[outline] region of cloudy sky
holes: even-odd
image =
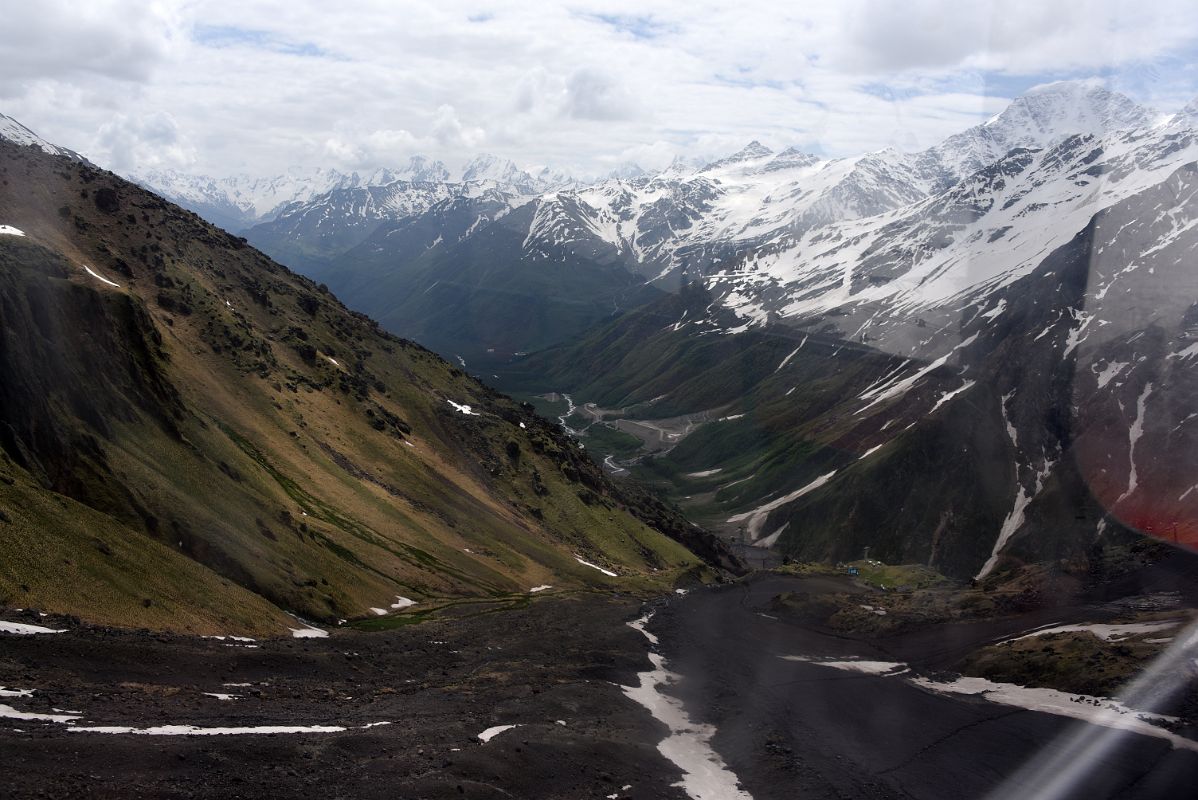
[[[988,117],[1023,90],[1050,80],[1095,76],[1162,111],[1173,111],[1198,94],[1198,16],[1189,2],[882,0],[856,2],[647,0],[364,2],[165,2],[0,0],[0,109],[46,137],[121,173],[164,166],[219,176],[240,172],[266,176],[293,167],[329,166],[345,170],[401,165],[416,152],[443,159],[452,166],[479,152],[494,152],[526,167],[548,164],[583,174],[602,173],[625,161],[661,167],[677,154],[708,156],[734,151],[753,138],[775,148],[794,145],[827,155],[848,155],[888,146],[916,150]]]

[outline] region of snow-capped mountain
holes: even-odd
[[[74,160],[89,163],[84,157],[73,151],[51,143],[45,140],[16,120],[4,114],[0,114],[0,138],[24,146],[34,146],[49,154],[65,156]]]
[[[1017,554],[1076,553],[1117,528],[1177,526],[1181,540],[1198,539],[1198,472],[1186,414],[1198,392],[1189,376],[1198,327],[1193,251],[1198,237],[1196,104],[1167,119],[1091,82],[1039,86],[987,121],[920,153],[882,150],[853,158],[825,159],[791,148],[776,154],[756,141],[725,158],[700,165],[677,162],[657,175],[612,178],[528,196],[507,195],[502,215],[450,201],[406,220],[389,221],[357,247],[325,263],[321,278],[351,303],[443,352],[464,354],[471,364],[546,344],[546,318],[561,342],[595,324],[594,299],[607,296],[619,311],[634,297],[651,303],[572,347],[519,366],[600,405],[662,416],[712,410],[745,427],[744,441],[776,441],[777,430],[796,439],[785,460],[764,451],[755,471],[726,476],[737,488],[718,507],[749,525],[755,542],[801,556],[847,558],[869,543],[893,559],[929,561],[956,575],[984,577]],[[678,471],[706,472],[745,454],[723,453],[714,432],[678,447]],[[896,486],[912,494],[931,493],[953,514],[939,521],[876,504],[905,502]],[[629,293],[630,277],[673,290],[684,273],[692,300]],[[819,519],[867,520],[827,539]],[[970,477],[928,484],[928,471]],[[1079,506],[1091,509],[1084,520],[1058,510]],[[680,354],[693,350],[727,353],[688,360]],[[929,457],[936,465],[907,469],[900,464]],[[786,398],[812,380],[799,406]],[[463,211],[450,226],[444,210],[455,204]],[[954,434],[967,455],[955,461]],[[672,365],[647,373],[645,363]]]
[[[1150,182],[1187,155],[1159,137],[1185,128],[1186,111],[1164,125],[1157,114],[1092,81],[1038,86],[987,121],[917,154],[888,149],[849,158],[822,158],[793,147],[776,153],[755,140],[729,156],[700,164],[679,157],[662,172],[580,184],[541,172],[536,177],[493,155],[475,158],[448,184],[405,180],[380,188],[339,188],[283,209],[276,218],[249,231],[250,240],[276,257],[314,275],[369,312],[383,317],[396,303],[369,285],[390,265],[406,277],[387,282],[401,297],[423,296],[438,279],[429,269],[406,270],[413,261],[452,263],[467,237],[485,237],[469,247],[486,249],[493,265],[556,265],[583,282],[598,281],[621,294],[630,278],[673,291],[683,276],[701,280],[748,324],[805,314],[844,314],[844,323],[864,324],[864,302],[909,303],[897,296],[912,279],[937,300],[1001,273],[1013,276],[1034,266],[1034,256],[1086,214],[1126,196],[1141,184],[1121,177],[1129,169]],[[526,210],[503,221],[504,236],[487,233],[500,217],[471,207],[469,199],[493,191],[501,208]],[[452,350],[487,351],[496,343],[455,340]],[[846,258],[862,259],[864,266],[845,282]],[[446,214],[440,203],[464,197],[461,213]],[[568,315],[561,319],[562,337],[579,332]],[[434,232],[445,218],[465,221],[440,235]],[[528,223],[517,239],[505,234],[516,219]],[[389,236],[394,229],[423,231],[417,248],[411,235]],[[1076,142],[1093,140],[1103,155],[1093,155]],[[906,261],[931,274],[926,280],[901,264]],[[1005,236],[1014,248],[988,247]],[[868,335],[877,336],[884,314],[879,315]],[[583,276],[582,263],[604,266]],[[456,314],[452,304],[443,304],[439,313]],[[415,222],[436,207],[435,217]],[[539,335],[525,344],[544,345]],[[1006,263],[1019,255],[1021,267]]]
[[[235,232],[245,231],[257,224],[270,222],[286,212],[316,201],[327,193],[353,189],[372,190],[401,182],[406,185],[441,184],[472,184],[478,187],[496,187],[516,195],[531,195],[575,182],[565,173],[545,167],[534,175],[517,167],[514,162],[487,155],[478,156],[459,170],[451,172],[443,162],[418,155],[411,157],[406,165],[397,169],[382,168],[369,172],[342,172],[335,169],[293,170],[281,175],[256,178],[243,173],[219,179],[175,170],[146,170],[133,173],[131,179],[217,224]],[[365,206],[385,209],[381,217],[395,217],[406,209],[424,207],[418,198],[408,202],[398,200],[380,205],[365,201],[361,204],[343,206],[350,214],[358,215]],[[445,192],[466,191],[446,188]]]
[[[364,175],[355,172],[347,174],[334,169],[299,170],[267,178],[257,178],[242,174],[218,179],[167,169],[144,171],[128,176],[135,182],[231,231],[240,232],[262,220],[274,218],[285,208],[308,202],[320,195],[333,190],[384,184],[398,179],[399,173],[388,170],[379,170]]]

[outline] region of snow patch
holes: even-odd
[[[478,413],[473,411],[471,405],[465,404],[460,404],[447,399],[447,403],[451,405],[456,410],[464,415],[471,416],[469,415],[482,416]]]
[[[25,233],[19,229],[9,225],[0,225],[0,235],[10,235],[24,237]]]
[[[955,390],[948,392],[938,399],[936,403],[928,413],[930,414],[935,413],[941,407],[948,402],[954,397],[963,392],[971,388],[976,382],[972,380],[966,380],[962,386]]]
[[[840,670],[870,675],[897,675],[905,672],[909,669],[905,663],[853,659],[847,660],[836,660],[797,655],[795,656],[781,656],[784,660],[818,665]]]
[[[806,342],[808,337],[805,335],[798,346],[782,360],[774,372],[776,373],[785,367],[790,360],[796,355]]]
[[[227,735],[259,735],[345,732],[349,727],[336,725],[284,726],[202,727],[182,724],[138,728],[129,726],[70,726],[65,729],[71,732],[111,734],[123,734],[161,736],[204,736]],[[370,723],[357,727],[363,729],[387,723]]]
[[[1148,398],[1153,390],[1153,384],[1147,383],[1137,401],[1137,415],[1129,430],[1129,474],[1127,490],[1115,501],[1116,505],[1134,493],[1138,486],[1138,476],[1135,457],[1136,447],[1144,432],[1145,407]]]
[[[67,723],[79,718],[81,714],[46,714],[30,712],[23,712],[4,704],[0,704],[0,718],[5,718],[32,721],[39,721]]]
[[[53,629],[41,626],[24,623],[0,621],[0,633],[8,633],[22,635],[45,634],[66,632],[66,629]]]
[[[1174,747],[1198,752],[1198,742],[1182,737],[1152,723],[1152,721],[1171,722],[1177,718],[1134,710],[1111,698],[1069,694],[1052,689],[1029,687],[993,682],[983,678],[961,677],[951,681],[936,681],[923,677],[912,679],[912,683],[933,692],[981,697],[992,702],[1045,713],[1074,718],[1092,724],[1167,740]]]
[[[777,508],[790,502],[828,483],[836,473],[835,469],[833,471],[817,478],[810,483],[788,494],[778,498],[754,509],[728,518],[727,523],[736,523],[748,520],[747,529],[754,540],[760,538],[760,532],[768,514]]]
[[[683,779],[674,785],[680,787],[694,800],[751,800],[751,796],[739,786],[735,775],[711,746],[710,741],[716,730],[713,726],[691,721],[680,700],[661,689],[678,680],[678,676],[668,671],[663,656],[650,651],[649,657],[654,669],[638,674],[638,685],[622,687],[625,695],[648,709],[652,715],[667,726],[670,732],[658,745],[659,752],[683,771]],[[657,644],[657,638],[644,629],[649,615],[628,624],[646,636],[652,644]]]
[[[84,265],[83,267],[88,274],[106,284],[115,287],[119,288],[120,285],[96,273],[91,267]]]
[[[478,734],[477,738],[484,743],[488,742],[496,736],[506,731],[520,726],[516,724],[510,724],[491,727]]]
[[[1099,389],[1105,388],[1110,382],[1114,378],[1124,369],[1130,365],[1126,362],[1111,361],[1097,376],[1097,385]]]
[[[310,626],[302,620],[298,620],[307,627],[297,629],[293,628],[289,628],[293,638],[327,638],[329,635],[328,631]]]
[[[1016,641],[1058,633],[1071,632],[1089,632],[1098,638],[1108,642],[1117,642],[1136,634],[1149,633],[1176,628],[1182,624],[1184,620],[1170,620],[1158,622],[1112,624],[1077,624],[1056,626],[1030,632],[1006,641]]]
[[[789,520],[771,534],[754,542],[752,546],[760,548],[769,548],[773,546],[781,535],[789,527]]]
[[[547,590],[553,588],[552,585],[541,585],[530,588],[527,593],[536,593]]]
[[[610,577],[618,577],[617,573],[606,569],[593,563],[586,561],[578,556],[574,555],[575,560],[579,563],[583,565],[599,571]]]

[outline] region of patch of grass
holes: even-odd
[[[602,459],[602,457],[610,454],[616,458],[630,458],[640,451],[642,443],[638,437],[602,423],[596,423],[587,430],[582,439],[588,451]]]
[[[847,563],[846,567],[856,567],[859,571],[859,579],[870,585],[889,590],[900,589],[921,589],[950,584],[948,579],[930,567],[915,564],[901,565],[890,565],[874,560],[861,560]]]
[[[1144,641],[1162,634],[1143,634],[1112,642],[1104,641],[1087,631],[1056,633],[1008,642],[984,648],[971,655],[962,665],[961,672],[995,681],[1035,687],[1046,687],[1068,692],[1098,696],[1113,696],[1128,682],[1141,672],[1163,649],[1165,645]]]

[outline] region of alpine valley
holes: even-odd
[[[865,550],[886,561],[925,563],[955,577],[984,577],[1005,562],[1063,559],[1085,570],[1133,529],[1179,542],[1198,543],[1194,408],[1198,326],[1198,270],[1194,269],[1198,103],[1167,117],[1090,80],[1038,86],[988,121],[918,153],[885,150],[831,161],[790,148],[776,153],[755,142],[726,158],[697,167],[680,160],[658,175],[634,170],[586,184],[484,158],[455,175],[421,157],[376,186],[353,174],[319,195],[322,178],[305,184],[312,197],[279,208],[245,233],[250,242],[328,286],[349,304],[506,389],[531,396],[555,392],[563,419],[610,468],[655,484],[684,506],[691,518],[741,543],[803,559],[849,559]],[[160,189],[186,203],[175,180]]]
[[[991,119],[917,153],[890,149],[836,160],[753,142],[728,157],[647,172],[629,164],[596,181],[480,155],[457,170],[419,155],[397,168],[212,178],[151,169],[120,177],[0,115],[0,742],[7,797],[662,798],[692,800],[1180,797],[1198,777],[1198,139],[1198,102],[1163,116],[1089,80],[1034,88]],[[260,34],[210,26],[215,41]]]

